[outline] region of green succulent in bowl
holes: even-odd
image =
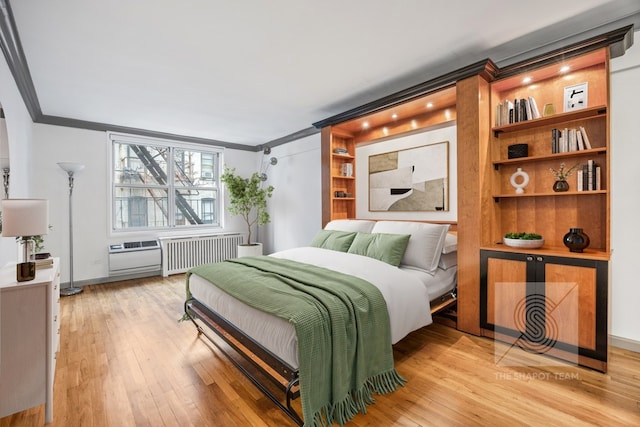
[[[542,235],[535,233],[515,232],[512,232],[505,234],[504,238],[510,239],[531,240],[538,240],[542,239]]]

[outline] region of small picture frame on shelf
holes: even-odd
[[[568,112],[582,109],[587,108],[588,104],[588,82],[584,82],[575,85],[564,87],[564,112]]]

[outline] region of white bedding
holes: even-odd
[[[302,262],[330,269],[364,279],[379,288],[387,304],[390,318],[392,340],[394,344],[411,332],[432,323],[429,305],[430,300],[443,294],[432,296],[428,284],[439,284],[438,273],[434,276],[424,273],[424,276],[417,271],[397,268],[383,262],[363,256],[313,247],[302,247],[274,253],[270,256]],[[286,321],[253,308],[231,297],[199,276],[193,274],[190,278],[190,291],[195,298],[215,311],[293,367],[298,368],[297,341],[294,326]],[[451,283],[447,287],[455,286],[455,269],[437,270],[445,276],[445,281]]]

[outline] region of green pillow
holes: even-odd
[[[369,233],[359,233],[355,237],[348,251],[348,252],[365,256],[380,260],[396,267],[400,264],[408,244],[411,235],[405,234]]]
[[[348,232],[333,230],[325,230],[323,229],[318,232],[309,246],[328,249],[337,251],[346,252],[348,251],[357,233],[355,232]]]

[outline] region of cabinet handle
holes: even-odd
[[[526,258],[527,261],[532,261],[534,260],[533,256],[528,255]]]
[[[54,318],[54,322],[57,322],[57,315],[55,315]]]
[[[542,262],[543,261],[543,257],[541,256],[537,256],[536,260],[539,262]]]

